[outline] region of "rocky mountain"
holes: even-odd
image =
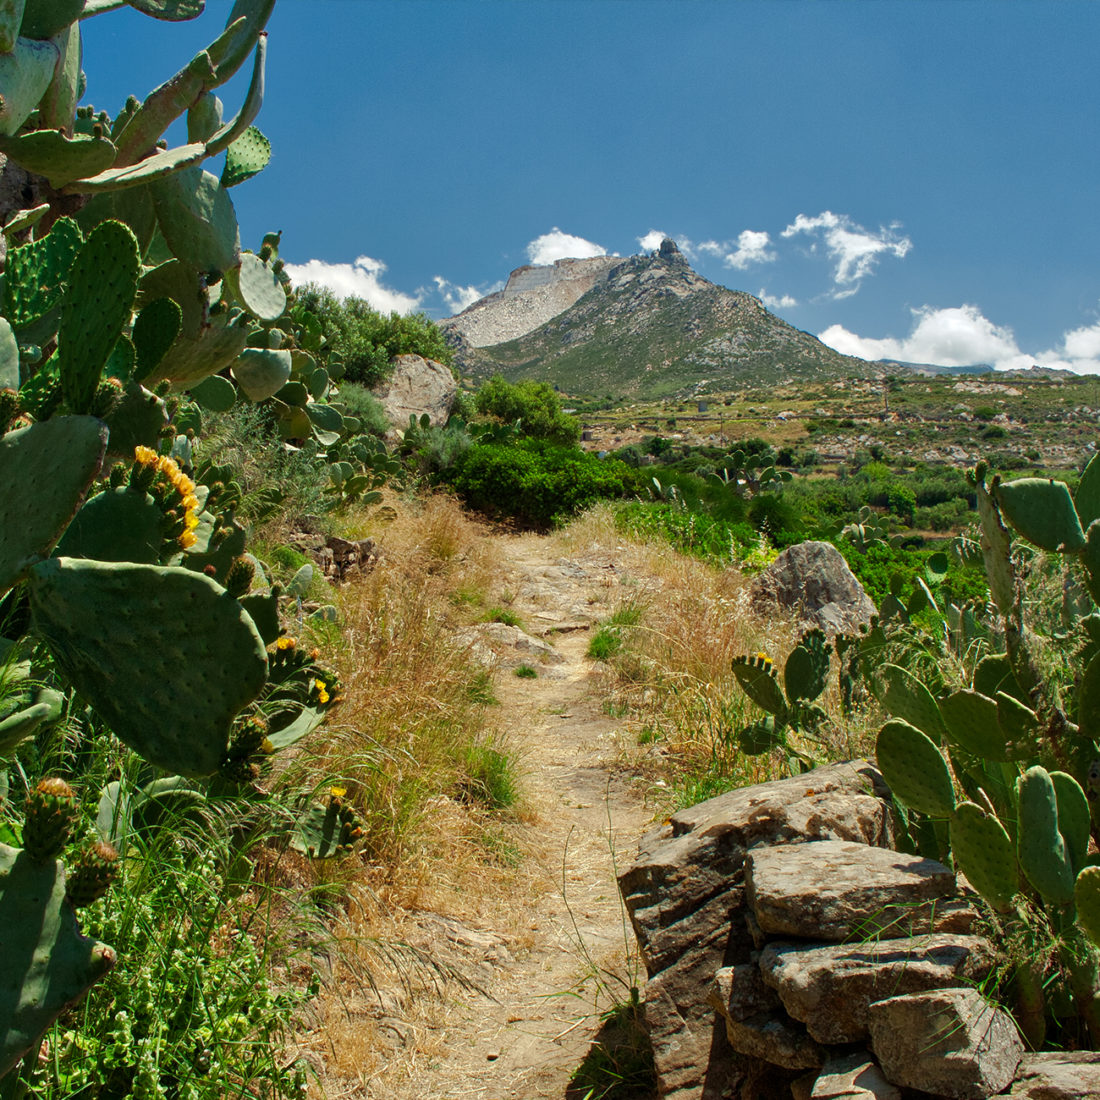
[[[755,384],[775,385],[800,379],[874,375],[883,372],[865,361],[842,355],[771,314],[756,297],[715,285],[693,271],[673,241],[666,239],[655,254],[627,258],[601,257],[594,260],[560,261],[552,267],[517,269],[504,291],[482,300],[442,324],[456,348],[456,363],[464,373],[481,379],[498,372],[513,381],[528,378],[549,382],[570,393],[601,395],[607,393],[641,399],[727,391]]]

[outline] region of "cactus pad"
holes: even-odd
[[[182,309],[173,298],[161,297],[151,301],[142,308],[134,324],[132,337],[136,352],[135,381],[141,381],[153,371],[175,341],[182,328]]]
[[[894,719],[885,723],[879,734],[876,747],[878,764],[887,783],[897,798],[914,809],[931,817],[949,818],[955,809],[955,797],[951,776],[943,756],[934,742],[923,732],[904,720]]]
[[[107,430],[102,423],[90,417],[59,417],[0,436],[0,482],[5,486],[0,498],[0,593],[8,589],[32,563],[46,556],[69,524],[100,469],[106,445]]]
[[[235,404],[237,392],[231,381],[218,374],[205,379],[196,386],[192,387],[190,391],[192,397],[201,407],[213,412],[226,412]]]
[[[1084,866],[1088,852],[1090,833],[1090,808],[1084,792],[1076,780],[1067,773],[1056,771],[1049,774],[1054,786],[1058,816],[1058,828],[1065,844],[1071,871],[1074,875]]]
[[[163,541],[161,530],[165,515],[146,492],[122,487],[100,493],[86,501],[56,547],[58,556],[92,559],[102,561],[123,561],[152,564],[159,563]]]
[[[998,709],[996,701],[976,691],[962,690],[954,693],[941,701],[939,707],[950,741],[981,759],[1002,762],[1009,759],[1005,735],[998,724]]]
[[[2,312],[16,330],[22,329],[45,316],[60,303],[69,270],[83,243],[83,237],[77,224],[71,218],[60,218],[44,238],[9,250],[6,262]]]
[[[124,327],[129,324],[141,266],[137,241],[131,230],[120,222],[105,221],[93,230],[79,252],[69,272],[69,284],[63,300],[58,340],[58,356],[63,396],[73,412],[83,413],[88,411],[100,379],[102,370]]]
[[[771,661],[764,654],[753,657],[737,657],[732,660],[732,670],[741,687],[753,702],[772,715],[781,716],[786,714],[786,704]]]
[[[155,447],[168,421],[166,408],[163,401],[137,382],[128,381],[120,401],[105,417],[109,429],[108,454],[125,458],[132,457],[136,445]]]
[[[196,338],[181,334],[154,371],[149,381],[167,379],[175,389],[186,389],[219,372],[235,361],[247,345],[248,328],[223,317],[219,317]]]
[[[176,172],[152,185],[159,226],[173,253],[188,265],[200,272],[224,272],[236,266],[240,257],[240,242],[236,215],[228,193],[214,176],[197,166]]]
[[[79,134],[70,137],[60,131],[47,129],[36,131],[0,141],[0,151],[30,171],[46,177],[52,187],[59,189],[80,178],[97,174],[113,165],[118,150],[108,138]]]
[[[1085,546],[1084,532],[1068,488],[1063,482],[1040,478],[1023,478],[998,485],[994,494],[1006,520],[1024,538],[1043,549],[1053,552],[1077,552]]]
[[[34,41],[26,34],[15,42],[12,52],[0,54],[0,87],[4,89],[0,110],[0,135],[14,135],[35,108],[51,83],[59,57],[59,50],[52,42]]]
[[[226,272],[226,280],[235,297],[252,315],[265,322],[275,321],[285,312],[287,301],[286,294],[281,283],[269,266],[252,252],[242,252],[240,266]]]
[[[258,402],[275,395],[291,377],[291,356],[289,351],[251,348],[245,348],[233,365],[233,374],[243,392],[253,401]]]
[[[291,834],[291,846],[312,858],[326,858],[350,852],[356,840],[362,836],[362,830],[354,811],[344,803],[342,796],[337,796],[335,787],[326,804],[313,802],[301,808]]]
[[[74,911],[65,899],[65,875],[59,862],[35,864],[23,851],[0,844],[0,953],[5,961],[0,971],[0,1077],[11,1070],[25,1053],[36,1049],[44,1032],[66,1008],[78,1002],[116,963],[113,949],[81,935]]]
[[[936,701],[923,683],[905,669],[891,664],[884,664],[876,673],[875,688],[876,694],[883,706],[891,716],[902,719],[922,731],[937,744],[941,742],[946,733],[943,719]]]
[[[813,701],[825,690],[828,677],[831,647],[825,640],[824,632],[817,628],[806,633],[792,650],[784,667],[784,684],[788,700],[792,703],[799,701]]]
[[[230,188],[254,176],[265,168],[271,158],[271,145],[265,135],[255,126],[250,126],[228,148],[221,181],[223,187]]]
[[[233,717],[261,691],[267,676],[266,652],[254,625],[238,603],[210,578],[188,569],[125,563],[104,563],[63,558],[40,563],[32,572],[30,586],[33,617],[62,672],[123,741],[157,766],[186,776],[212,775],[224,755]]]
[[[1094,944],[1100,945],[1100,867],[1087,867],[1081,871],[1076,880],[1074,890],[1077,920]]]
[[[1058,904],[1072,902],[1074,878],[1065,844],[1059,829],[1057,797],[1054,784],[1048,772],[1039,765],[1028,769],[1020,778],[1018,786],[1018,815],[1017,854],[1020,865],[1029,882],[1045,900]]]
[[[20,383],[20,371],[19,348],[11,327],[7,320],[0,316],[0,389],[9,389],[18,390]],[[0,427],[6,428],[6,423]]]
[[[1018,873],[1015,848],[1009,835],[999,820],[972,802],[962,802],[957,807],[950,824],[951,846],[957,868],[984,899],[997,911],[1007,911],[1011,906],[1012,899],[1019,889]]]
[[[1073,495],[1074,505],[1081,525],[1086,531],[1092,522],[1100,518],[1100,455],[1094,455],[1087,465]]]

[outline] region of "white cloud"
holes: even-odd
[[[744,230],[739,234],[736,250],[727,252],[722,261],[728,266],[742,271],[752,264],[772,262],[777,259],[777,253],[769,251],[770,239],[769,234],[764,231]]]
[[[903,259],[912,248],[911,239],[897,234],[898,226],[880,227],[877,233],[863,228],[846,215],[838,215],[828,210],[814,217],[801,214],[782,232],[782,238],[789,238],[799,234],[820,235],[830,258],[835,262],[833,297],[838,299],[851,296],[858,291],[861,281],[872,273],[879,257],[886,254]]]
[[[642,252],[651,252],[657,250],[662,242],[668,235],[655,229],[652,229],[642,237],[637,238],[640,248]]]
[[[787,309],[792,308],[798,305],[798,300],[789,295],[773,296],[769,294],[762,288],[757,296],[764,305],[770,309]]]
[[[1034,364],[1086,374],[1100,374],[1100,322],[1066,332],[1057,347],[1032,354],[1021,350],[1011,328],[994,324],[974,305],[938,309],[928,306],[912,311],[916,322],[909,335],[903,339],[862,337],[835,323],[819,335],[819,339],[837,351],[871,360],[894,359],[906,362],[948,366],[961,366],[987,363],[999,370],[1026,369]]]
[[[437,275],[432,278],[439,294],[452,314],[457,314],[485,296],[485,292],[472,285],[468,286],[462,286],[452,283],[441,276]]]
[[[365,300],[371,307],[381,312],[409,313],[419,308],[421,301],[420,296],[412,296],[382,285],[380,277],[386,270],[385,263],[364,255],[357,258],[354,263],[329,263],[314,258],[303,264],[286,263],[286,270],[295,285],[300,286],[306,283],[312,283],[329,289],[340,298],[352,296]]]
[[[526,251],[531,265],[549,265],[561,259],[574,258],[587,258],[608,255],[608,251],[601,245],[564,232],[555,226],[551,231],[538,237],[527,245]]]

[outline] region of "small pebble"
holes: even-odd
[[[500,1051],[492,1050],[487,1053],[487,1061],[493,1061],[497,1060],[500,1056]]]

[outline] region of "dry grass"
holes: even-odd
[[[601,504],[556,536],[567,553],[579,554],[612,547],[633,572],[644,578],[632,599],[645,605],[641,621],[626,634],[626,644],[608,663],[607,681],[608,707],[616,714],[629,714],[641,728],[646,753],[634,756],[633,764],[651,767],[655,779],[666,781],[674,790],[673,801],[689,803],[718,790],[775,778],[784,766],[783,754],[748,757],[737,748],[736,734],[760,714],[740,689],[730,669],[734,656],[764,652],[781,668],[800,635],[792,618],[775,615],[764,622],[750,612],[749,579],[732,567],[720,568],[677,553],[664,542],[636,540],[615,528],[613,508]],[[831,719],[818,744],[792,739],[810,755],[823,760],[850,758],[870,751],[872,738],[869,720],[842,717],[835,674],[820,701]]]

